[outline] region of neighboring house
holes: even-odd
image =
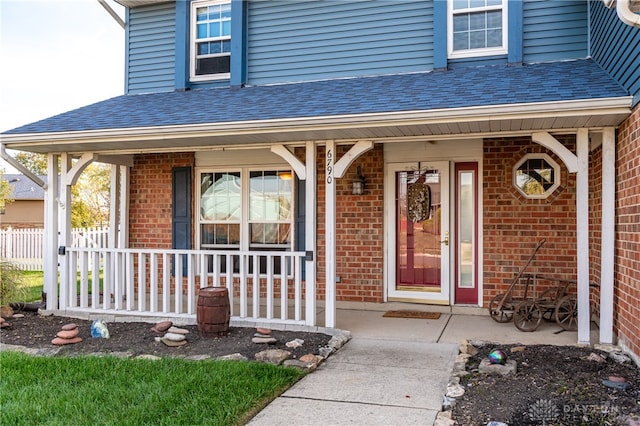
[[[538,274],[577,280],[578,342],[590,342],[589,300],[594,301],[600,316],[600,343],[617,342],[640,355],[639,173],[640,143],[640,29],[621,21],[612,6],[599,1],[275,1],[120,1],[126,8],[126,94],[3,133],[0,141],[8,148],[49,154],[50,170],[63,169],[58,208],[47,209],[46,226],[62,239],[48,241],[48,308],[61,311],[195,318],[196,287],[220,283],[229,287],[236,321],[315,325],[316,305],[324,303],[326,326],[336,326],[336,301],[381,303],[393,301],[485,308],[505,291],[540,239],[547,239],[530,268]],[[69,245],[69,187],[92,160],[113,164],[112,229],[122,229],[109,253],[81,250]],[[106,276],[103,297],[84,266],[88,256],[99,256],[113,265]],[[620,11],[633,24],[638,1],[618,0]],[[57,292],[54,271],[59,260],[63,284]],[[84,278],[76,296],[75,270]],[[538,292],[555,283],[539,279]]]
[[[9,227],[18,228],[42,228],[44,225],[44,201],[45,193],[43,189],[24,175],[20,174],[4,174],[2,178],[8,182],[12,190],[8,198],[13,201],[6,204],[4,211],[0,212],[0,228],[5,228]],[[40,178],[46,181],[46,176],[40,176]]]

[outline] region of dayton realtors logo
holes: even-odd
[[[558,405],[549,400],[544,399],[540,399],[530,406],[528,412],[529,419],[536,424],[548,425],[561,424],[583,424],[584,422],[595,421],[599,422],[615,420],[619,416],[619,411],[618,407],[607,404],[564,404]]]

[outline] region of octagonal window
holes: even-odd
[[[560,185],[560,169],[557,163],[545,154],[527,154],[514,166],[513,175],[513,184],[522,195],[528,198],[546,198]]]

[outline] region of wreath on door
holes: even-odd
[[[431,191],[429,185],[419,182],[415,182],[409,186],[407,194],[408,214],[409,219],[416,223],[425,221],[430,218],[431,202]]]

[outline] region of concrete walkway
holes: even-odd
[[[438,320],[382,318],[383,311],[379,310],[337,309],[337,328],[352,332],[352,340],[330,357],[314,372],[308,375],[275,400],[249,422],[251,426],[296,425],[433,425],[442,402],[458,350],[459,340],[466,339],[503,343],[570,345],[577,343],[577,332],[556,332],[561,328],[556,324],[543,322],[537,332],[522,333],[511,323],[499,324],[477,310],[476,315],[443,313]],[[384,304],[385,309],[414,309],[416,305],[400,307]],[[432,305],[415,309],[434,311]],[[321,324],[321,312],[318,318]]]

